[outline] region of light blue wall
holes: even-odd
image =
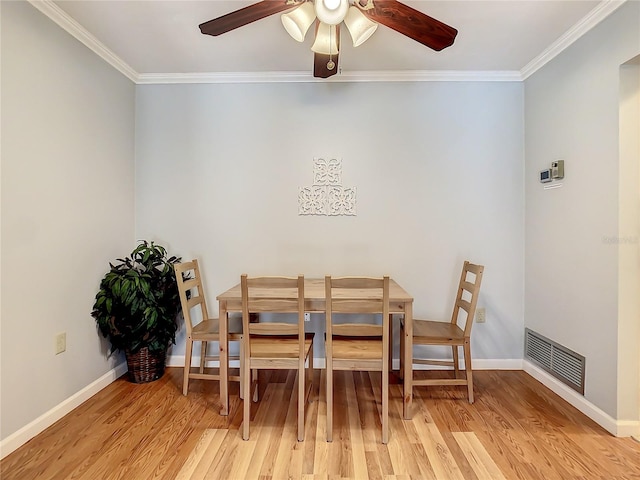
[[[210,306],[217,310],[215,296],[238,282],[241,274],[304,274],[310,276],[349,274],[391,275],[415,297],[415,316],[449,319],[462,263],[466,259],[486,265],[480,304],[487,308],[487,324],[475,325],[473,339],[474,356],[483,359],[522,359],[524,207],[523,202],[523,84],[515,83],[450,82],[446,83],[364,83],[137,86],[136,120],[136,236],[164,241],[176,255],[201,259]],[[313,183],[313,157],[341,157],[344,186],[357,186],[357,217],[310,217],[298,215],[297,188]],[[172,354],[181,355],[185,350],[182,330]],[[323,320],[319,314],[313,321],[319,329]]]
[[[585,398],[614,418],[637,420],[637,389],[625,394],[632,396],[635,408],[618,413],[618,383],[630,381],[618,376],[618,241],[619,193],[618,189],[619,141],[620,66],[640,53],[640,2],[631,0],[525,82],[526,193],[525,300],[525,322],[526,326],[586,356]],[[538,173],[556,159],[565,159],[565,178],[561,188],[546,191],[538,181]],[[638,353],[622,361],[633,363],[637,377]]]
[[[106,359],[106,346],[99,337],[90,313],[99,281],[108,268],[108,261],[130,251],[134,245],[134,85],[26,2],[1,2],[1,84],[2,147],[1,210],[2,233],[1,268],[1,435],[3,439],[63,402],[110,370],[116,358]],[[66,331],[67,352],[55,356],[55,335]]]

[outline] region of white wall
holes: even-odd
[[[638,54],[640,49],[639,25],[640,3],[634,1],[626,4],[527,80],[525,86],[526,201],[525,268],[525,322],[526,326],[586,356],[586,399],[614,418],[630,418],[628,410],[618,412],[618,361],[633,362],[637,376],[638,357],[618,359],[618,275],[619,151],[619,106],[620,66]],[[538,181],[538,172],[557,159],[565,159],[565,177],[562,188],[545,191]],[[637,399],[637,389],[631,394]]]
[[[1,436],[3,440],[93,382],[112,368],[116,358],[106,359],[107,346],[99,336],[90,313],[99,280],[108,268],[108,261],[131,250],[134,245],[134,85],[26,2],[1,2],[2,61],[2,152],[1,218],[2,224],[1,274],[2,278],[1,335]],[[54,355],[54,336],[61,332],[67,332],[67,352]]]
[[[449,319],[462,261],[468,259],[486,265],[480,303],[487,308],[487,324],[474,326],[473,344],[474,357],[485,359],[522,359],[523,317],[523,86],[519,83],[459,83],[180,85],[137,86],[136,102],[136,237],[160,241],[185,259],[196,257],[202,261],[210,308],[217,311],[215,296],[238,282],[241,274],[367,274],[389,274],[415,296],[415,316]],[[343,163],[343,185],[357,187],[357,217],[306,217],[297,215],[297,188],[313,183],[313,157],[340,157]],[[183,330],[172,354],[184,354]],[[312,322],[319,329],[323,320],[319,314]]]

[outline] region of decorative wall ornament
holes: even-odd
[[[327,215],[356,215],[356,187],[347,188],[340,186],[329,186],[327,189],[327,198],[329,210]]]
[[[326,215],[330,216],[347,215],[356,215],[356,187],[342,187],[342,166],[341,159],[335,159],[313,158],[313,186],[299,187],[298,201],[299,215]]]
[[[299,215],[327,215],[326,187],[322,186],[308,186],[299,188],[299,196],[298,200],[299,206]]]
[[[332,159],[326,160],[322,158],[314,158],[314,165],[313,169],[314,173],[314,178],[313,185],[342,185],[342,168],[340,159]]]

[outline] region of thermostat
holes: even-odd
[[[552,177],[551,173],[552,173],[551,169],[543,169],[545,170],[541,170],[539,175],[539,179],[541,183],[547,183],[552,181]]]
[[[551,175],[553,179],[560,179],[564,178],[564,160],[558,160],[551,163]]]

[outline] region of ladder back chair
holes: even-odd
[[[244,399],[242,436],[244,440],[249,440],[250,403],[251,391],[255,389],[254,399],[257,401],[258,375],[251,376],[249,372],[256,372],[261,369],[278,369],[297,370],[298,417],[297,440],[303,442],[305,434],[305,406],[312,388],[313,368],[313,333],[305,333],[304,316],[304,276],[292,277],[249,277],[244,273],[241,277],[242,312],[244,338],[243,357]],[[296,323],[272,322],[250,323],[250,314],[263,312],[278,313],[296,313]],[[304,367],[308,361],[308,369]]]
[[[414,386],[426,386],[467,385],[469,403],[474,403],[472,363],[470,341],[473,322],[482,279],[484,266],[475,264],[465,261],[463,266],[452,315],[450,322],[413,319],[413,345],[428,345],[451,346],[452,352],[452,360],[440,360],[413,358],[413,364],[441,365],[453,367],[454,378],[440,378],[418,379],[411,377]],[[459,347],[463,347],[465,375],[463,378],[459,369]],[[409,365],[406,374],[413,375],[413,366]],[[401,322],[401,338],[404,339],[404,326]],[[401,360],[403,357],[404,343],[402,340],[401,345]]]
[[[210,317],[208,313],[202,279],[199,268],[198,261],[195,259],[188,262],[179,263],[174,265],[177,283],[187,334],[185,349],[185,362],[183,380],[183,395],[187,395],[189,379],[220,380],[219,374],[205,372],[206,361],[214,360],[219,361],[219,355],[209,355],[207,349],[209,342],[219,342],[219,319]],[[228,340],[233,341],[242,341],[242,325],[238,318],[236,322],[229,322]],[[193,342],[201,342],[200,364],[197,372],[191,372]],[[241,382],[242,368],[238,376],[230,376],[228,380]],[[238,361],[241,357],[229,357]]]
[[[332,442],[333,424],[333,373],[337,370],[362,371],[380,371],[382,375],[382,389],[381,393],[382,405],[382,444],[388,443],[389,348],[389,330],[390,326],[389,303],[389,277],[378,278],[362,277],[337,277],[325,276],[326,326],[325,343],[326,359],[327,433],[327,441]],[[345,314],[382,314],[382,324],[334,323],[334,313]]]

